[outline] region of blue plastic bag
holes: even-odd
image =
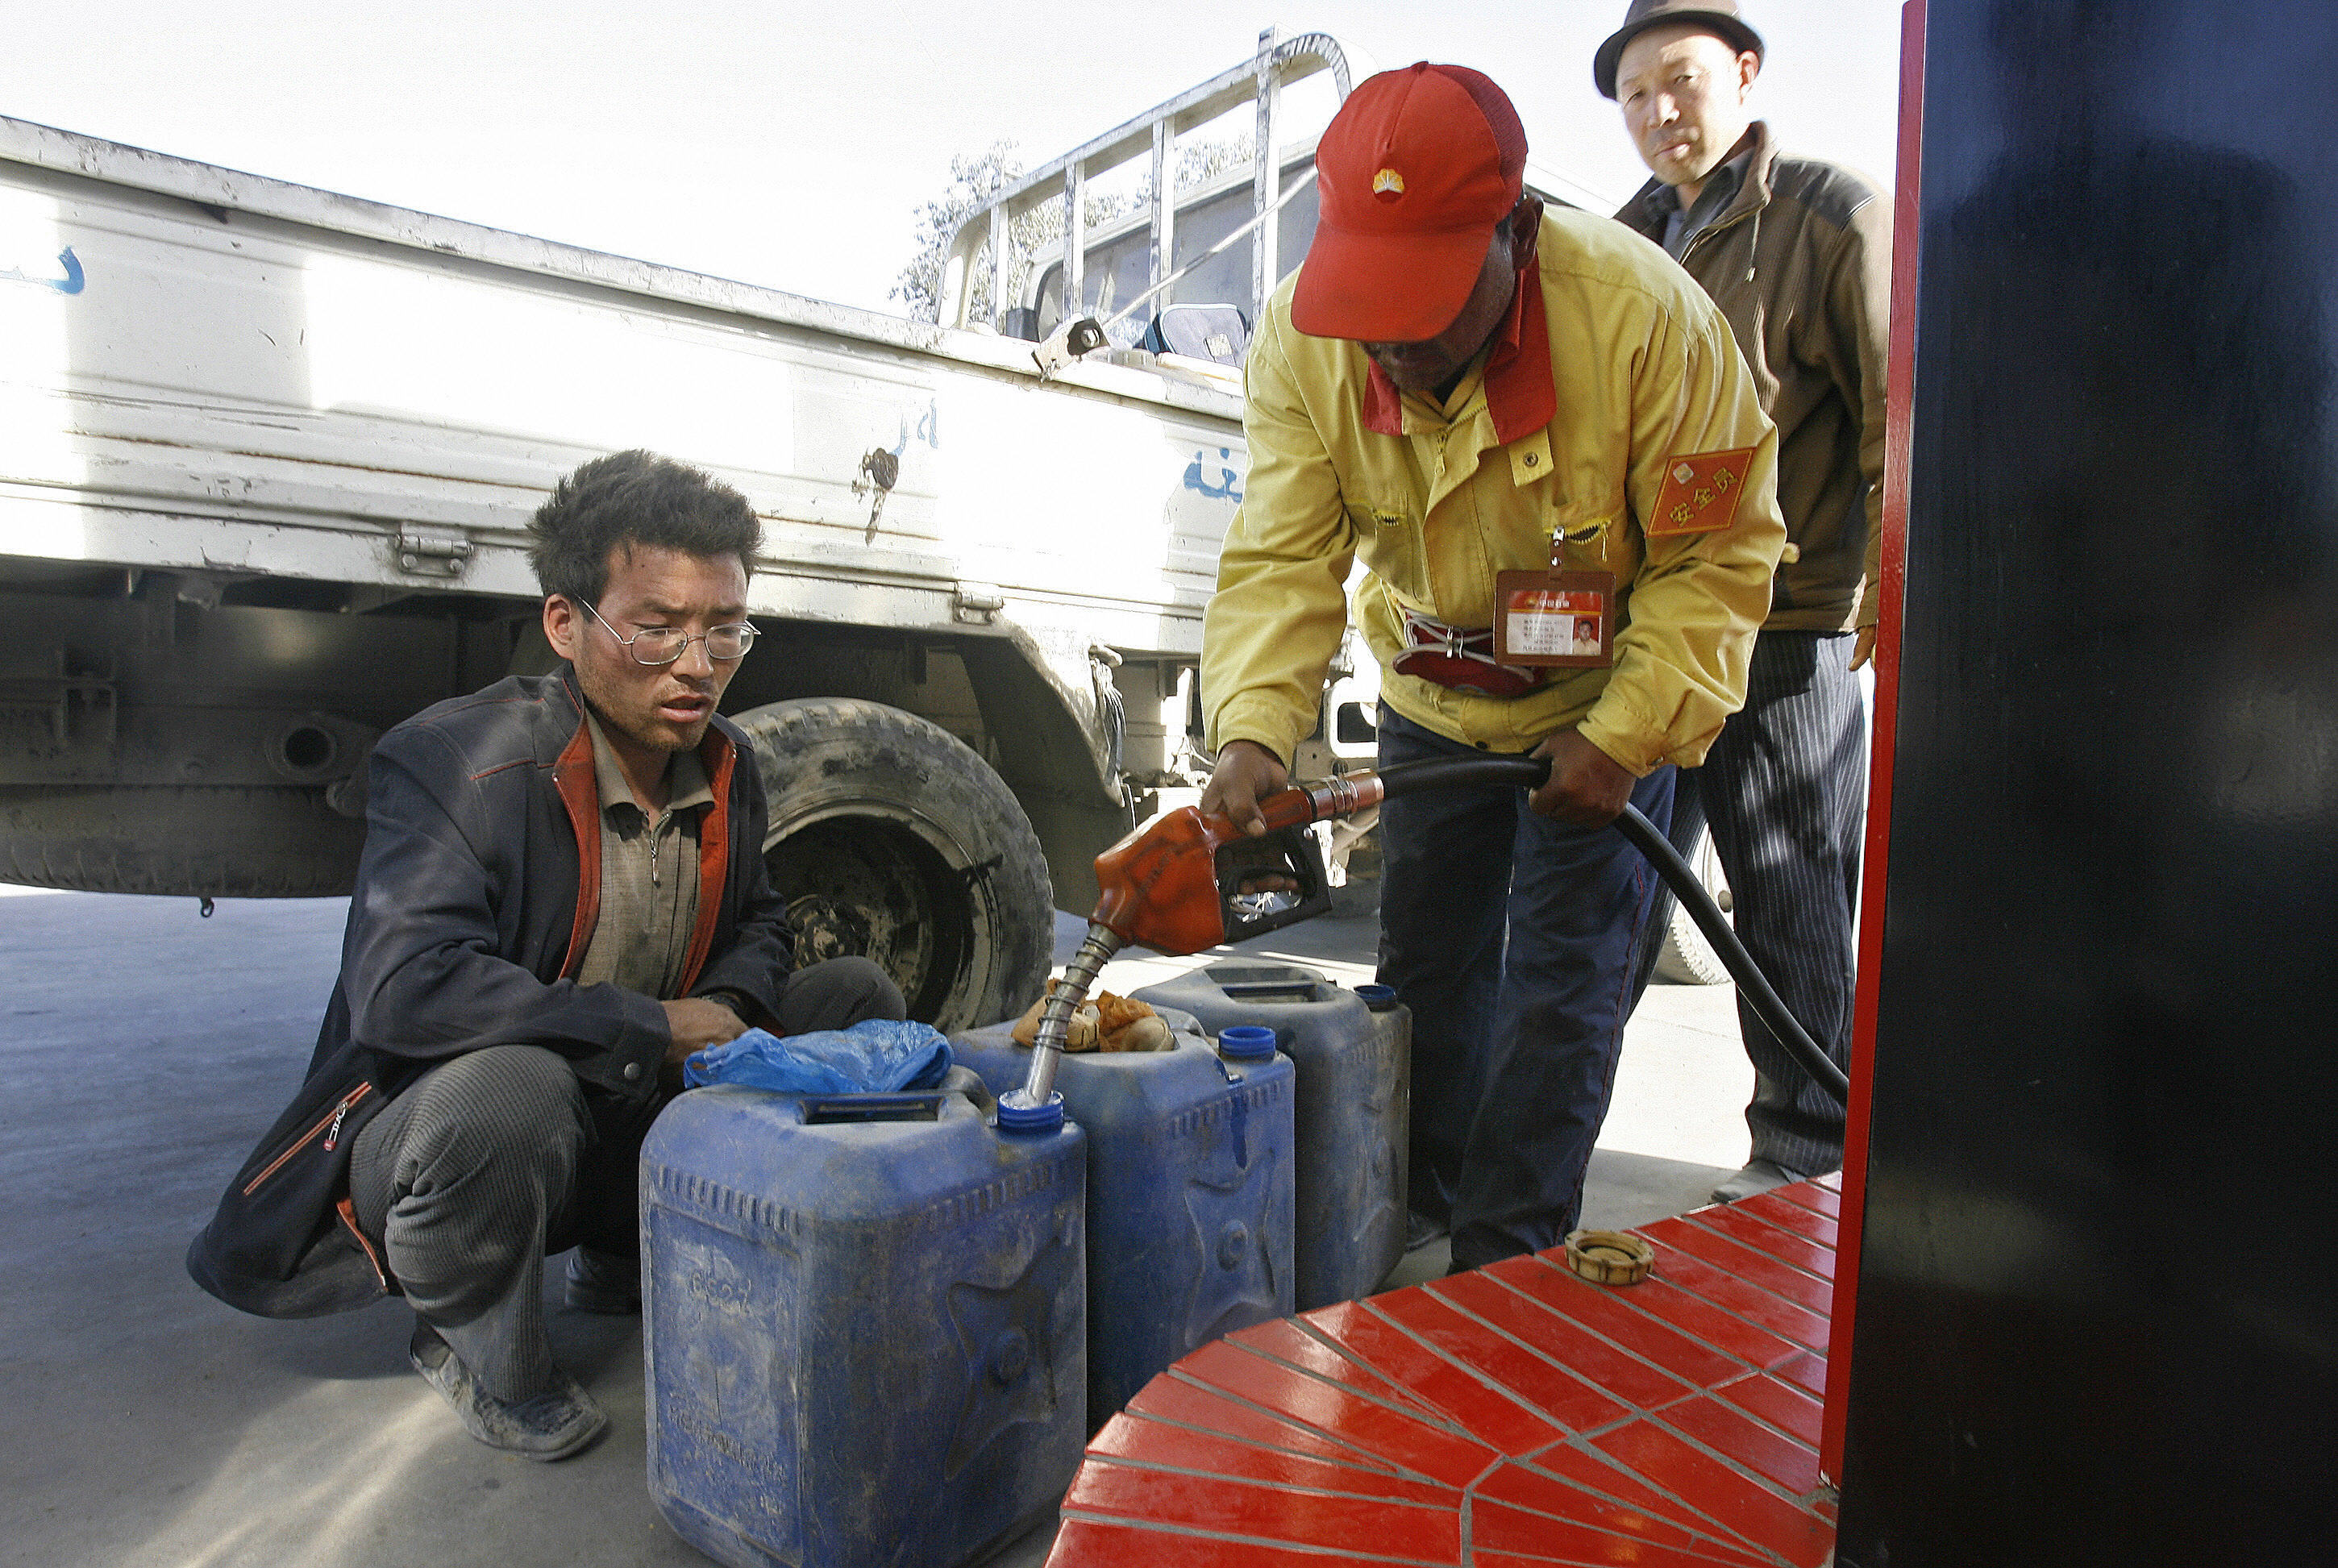
[[[693,1054],[685,1060],[684,1082],[693,1087],[712,1083],[735,1084],[792,1093],[830,1094],[896,1092],[936,1086],[953,1063],[946,1036],[920,1022],[871,1019],[845,1029],[781,1037],[752,1028],[731,1041]]]

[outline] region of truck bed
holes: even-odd
[[[877,626],[962,625],[996,614],[1036,631],[1059,623],[1113,647],[1190,654],[1244,466],[1237,399],[1228,388],[1143,366],[1086,363],[1043,381],[1020,341],[940,328],[174,159],[18,121],[0,122],[0,579],[75,562],[326,580],[381,590],[534,596],[519,530],[555,478],[598,452],[642,445],[710,468],[750,495],[770,534],[752,602],[758,614]],[[878,453],[899,463],[889,495],[869,483]]]

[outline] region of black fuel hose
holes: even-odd
[[[1715,949],[1743,995],[1789,1054],[1833,1100],[1847,1106],[1850,1087],[1847,1077],[1796,1021],[1737,938],[1732,926],[1693,870],[1644,813],[1627,804],[1614,826],[1648,859]],[[1436,789],[1475,784],[1537,788],[1548,778],[1548,759],[1527,756],[1485,755],[1429,759],[1389,767],[1377,775],[1388,798]]]

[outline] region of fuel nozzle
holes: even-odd
[[[1046,1105],[1074,1013],[1086,999],[1105,965],[1125,946],[1137,944],[1171,956],[1198,952],[1228,939],[1228,890],[1221,877],[1219,851],[1263,842],[1245,836],[1223,815],[1204,815],[1190,807],[1164,814],[1106,850],[1095,863],[1101,893],[1085,940],[1046,1000],[1036,1025],[1031,1066],[1024,1087],[1001,1096],[1001,1106],[1033,1110]],[[1282,789],[1260,803],[1272,835],[1379,804],[1379,780],[1368,777]],[[1238,922],[1244,936],[1315,911],[1301,907],[1275,920]]]
[[[1112,929],[1123,940],[1171,956],[1199,952],[1233,937],[1252,936],[1321,911],[1329,905],[1318,866],[1309,880],[1311,849],[1298,847],[1292,837],[1313,822],[1347,816],[1380,802],[1379,779],[1369,775],[1279,790],[1259,803],[1269,833],[1257,838],[1244,834],[1226,817],[1188,807],[1166,813],[1106,850],[1095,863],[1101,895],[1090,923]],[[1269,916],[1244,910],[1238,904],[1239,885],[1247,874],[1286,870],[1296,873],[1302,890],[1295,906]],[[1274,850],[1291,845],[1292,858],[1278,866]]]

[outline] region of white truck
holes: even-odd
[[[940,328],[580,250],[0,119],[0,882],[191,896],[301,896],[346,891],[362,838],[365,760],[381,730],[432,702],[549,663],[522,531],[554,480],[594,455],[638,445],[704,466],[750,495],[768,530],[751,594],[762,639],[731,686],[729,710],[756,739],[771,808],[769,864],[812,952],[868,952],[899,977],[918,1015],[950,1027],[1007,1016],[1036,994],[1052,952],[1054,908],[1089,906],[1094,854],[1127,829],[1154,787],[1192,781],[1184,741],[1203,609],[1244,474],[1237,368],[1132,352],[1038,369],[1033,346],[982,323]],[[1331,40],[1266,41],[1258,56],[1105,139],[1174,142],[1196,104],[1266,98],[1296,76],[1344,67]],[[1080,177],[1119,162],[1090,152],[1068,162]]]
[[[750,600],[763,637],[730,687],[730,710],[756,740],[771,810],[767,860],[812,954],[868,953],[899,977],[917,1015],[951,1028],[1009,1015],[1037,993],[1052,952],[1054,909],[1090,906],[1093,857],[1147,812],[1155,790],[1196,783],[1194,666],[1220,541],[1243,490],[1240,338],[1311,231],[1311,146],[1285,147],[1278,130],[1282,86],[1321,71],[1343,96],[1350,72],[1334,40],[1267,34],[1253,57],[1036,172],[960,235],[937,327],[454,221],[0,118],[0,882],[200,897],[327,895],[348,889],[362,838],[366,758],[381,730],[434,701],[548,665],[523,527],[555,480],[594,455],[643,446],[705,467],[748,494],[767,526]],[[1251,103],[1268,161],[1165,201],[1180,139]],[[1014,293],[984,239],[1051,198],[1070,211],[1062,256]],[[1147,211],[1091,235],[1076,221],[1088,180],[1144,157],[1155,172]],[[1131,348],[1174,300],[1212,323],[1188,354]],[[1316,770],[1370,749],[1362,710],[1321,735]],[[971,318],[969,269],[993,267],[990,319]],[[1092,315],[1118,316],[1086,351],[1066,336]],[[1546,195],[1584,201],[1566,180],[1544,176]]]

